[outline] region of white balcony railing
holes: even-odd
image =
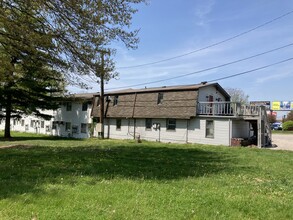
[[[197,114],[199,115],[203,115],[224,116],[258,116],[260,111],[260,107],[259,106],[241,105],[240,103],[230,102],[199,102],[197,105]]]

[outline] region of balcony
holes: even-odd
[[[197,115],[209,116],[228,117],[255,117],[260,115],[260,106],[242,105],[240,103],[232,102],[198,102],[197,107]]]

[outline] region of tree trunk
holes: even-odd
[[[6,110],[5,119],[5,129],[4,138],[11,138],[10,129],[11,112],[12,112],[11,94],[7,94],[6,107],[5,105]]]

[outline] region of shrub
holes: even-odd
[[[282,126],[284,131],[293,131],[293,121],[288,121],[284,122]]]

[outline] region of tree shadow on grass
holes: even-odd
[[[94,147],[76,147],[72,148],[50,147],[37,147],[29,148],[21,147],[10,149],[0,149],[0,198],[6,198],[14,195],[37,191],[40,184],[47,183],[60,183],[62,178],[65,184],[74,184],[77,178],[84,177],[91,177],[91,184],[95,184],[102,180],[117,178],[122,178],[138,180],[171,180],[192,177],[198,177],[231,171],[235,162],[231,155],[221,152],[204,150],[191,148],[192,149],[169,147],[152,147],[145,145],[131,145],[127,146],[113,146],[109,148]]]

